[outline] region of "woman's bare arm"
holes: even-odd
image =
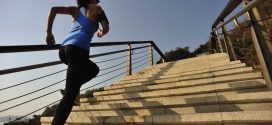
[[[47,36],[46,40],[49,45],[51,45],[55,43],[54,37],[52,33],[52,29],[54,21],[55,18],[57,14],[65,14],[70,15],[75,19],[77,15],[78,10],[77,7],[52,7],[50,10],[48,18],[47,31],[46,29],[47,35]]]
[[[100,23],[102,26],[102,31],[99,31],[98,33],[98,37],[101,37],[105,35],[109,32],[109,23],[105,13],[101,7],[99,5],[98,10],[98,16],[100,19],[99,18]]]
[[[52,28],[54,20],[57,14],[65,14],[70,15],[74,18],[76,18],[77,12],[77,7],[52,7],[49,13],[48,19],[47,32],[51,33],[52,32]]]

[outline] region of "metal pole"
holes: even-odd
[[[228,47],[228,51],[230,58],[230,60],[233,61],[237,60],[234,50],[232,45],[231,40],[227,32],[227,28],[225,24],[222,28],[222,29],[226,43],[227,49]]]
[[[225,47],[226,52],[229,56],[229,53],[227,45],[225,40],[225,36],[223,34],[223,39]]]
[[[149,51],[149,55],[150,59],[149,57],[149,63],[151,67],[153,64],[153,48],[152,44],[150,44]]]
[[[247,20],[251,22],[251,34],[253,41],[260,63],[262,67],[264,79],[265,79],[267,86],[269,90],[272,90],[272,84],[271,80],[272,76],[272,44],[270,40],[265,37],[268,34],[266,30],[262,28],[263,26],[264,25],[260,22],[256,22],[261,19],[257,9],[255,7],[253,10],[249,10],[247,14],[246,12],[246,16]],[[245,0],[244,1],[244,5],[248,4],[251,1]]]
[[[249,4],[243,8],[243,9],[233,16],[227,20],[223,23],[216,27],[214,25],[214,29],[211,31],[213,32],[219,29],[223,26],[228,24],[229,22],[233,21],[233,19],[237,18],[244,14],[249,10],[250,10],[261,3],[262,2],[264,1],[262,0],[255,0],[253,1]],[[224,18],[221,18],[221,22],[222,20]],[[238,0],[233,0],[236,1],[240,1]]]
[[[216,36],[215,40],[216,38],[217,43],[219,46],[220,53],[223,53],[222,43],[221,42],[219,38],[218,40],[218,32],[216,30],[215,34]]]
[[[131,44],[128,44],[128,50],[129,48],[128,55],[127,68],[127,76],[131,76],[132,74],[132,55]]]
[[[237,28],[240,27],[239,23],[237,19],[237,18],[233,20],[235,25]]]
[[[218,51],[217,46],[217,42],[218,44],[216,37],[217,37],[215,33],[216,32],[212,32],[211,35],[211,50],[212,48],[211,52],[213,53],[217,53]],[[215,28],[211,29],[213,30]]]

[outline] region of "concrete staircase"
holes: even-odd
[[[171,124],[223,124],[229,125],[248,124],[272,124],[272,92],[267,90],[265,82],[261,73],[252,71],[254,70],[239,61],[230,62],[229,57],[225,54],[214,54],[172,62],[161,64],[146,68],[134,75],[124,78],[110,86],[104,88],[104,91],[94,93],[95,98],[81,98],[81,106],[74,106],[72,111],[66,122],[69,125],[104,125],[147,124],[162,124],[166,125]],[[42,125],[49,125],[53,118],[51,117],[42,117],[41,120]]]

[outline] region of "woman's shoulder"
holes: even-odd
[[[102,7],[96,4],[90,4],[90,6],[89,7],[96,10],[97,11],[101,11],[102,9]]]

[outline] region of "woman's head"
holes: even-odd
[[[101,1],[99,0],[77,0],[77,3],[79,8],[82,7],[88,8],[88,5],[91,4],[97,4]]]

